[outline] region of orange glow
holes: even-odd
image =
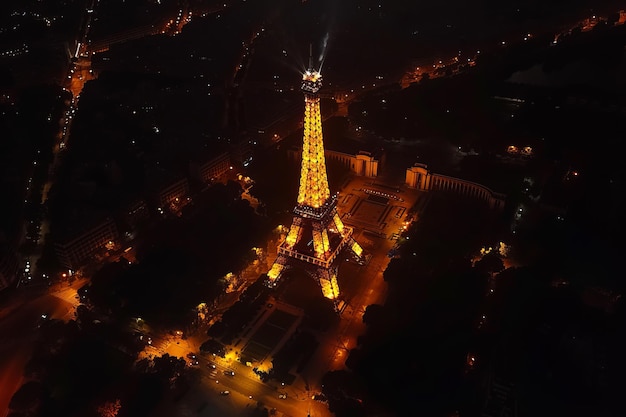
[[[335,225],[336,230],[340,233],[343,233],[344,226],[338,214],[335,214],[333,221]]]
[[[319,72],[315,71],[306,71],[303,75],[303,81],[316,82],[322,81],[321,80],[321,75]]]
[[[327,229],[321,229],[319,223],[313,231],[313,244],[315,252],[317,258],[326,259],[330,248]]]
[[[305,107],[304,130],[301,171],[299,191],[297,200],[298,204],[315,208],[319,208],[327,201],[330,196],[325,161],[320,108],[320,100],[317,95],[305,94]],[[310,79],[315,82],[321,82],[321,76],[318,72],[304,76],[305,81]]]
[[[322,291],[323,296],[331,300],[333,300],[337,298],[339,294],[339,290],[335,274],[330,274],[330,277],[320,278],[319,281]]]
[[[320,285],[323,296],[331,300],[337,299],[340,293],[337,278],[338,261],[340,252],[345,248],[351,250],[357,258],[362,258],[363,250],[352,238],[352,228],[344,226],[337,212],[337,195],[331,195],[327,177],[318,91],[321,87],[321,75],[314,71],[307,71],[303,77],[302,89],[305,99],[304,131],[300,180],[297,201],[291,226],[284,241],[279,244],[277,258],[267,274],[269,287],[274,287],[284,270],[292,266],[291,261],[308,263],[307,270]],[[279,227],[278,231],[282,232],[285,228]]]
[[[363,251],[359,244],[355,241],[353,241],[351,249],[357,257],[361,257],[362,255]]]
[[[290,228],[287,236],[285,240],[286,245],[291,248],[297,241],[300,236],[301,232],[301,228],[294,220],[294,222]]]
[[[267,274],[271,281],[275,281],[280,275],[284,267],[283,265],[276,263],[274,263],[271,268],[268,272]]]

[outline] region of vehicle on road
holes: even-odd
[[[224,373],[224,375],[230,376],[234,376],[235,374],[236,373],[232,370],[226,370],[222,373]]]
[[[327,400],[326,396],[324,394],[320,393],[319,394],[315,394],[312,398],[314,400],[322,402],[326,402]]]
[[[224,390],[220,392],[220,395],[229,395],[230,393],[230,391],[226,390]]]
[[[278,397],[280,399],[285,399],[287,398],[287,394],[285,393],[280,393]]]
[[[46,322],[50,319],[50,314],[46,312],[47,313],[42,313],[39,318],[37,324],[37,328],[39,328]]]

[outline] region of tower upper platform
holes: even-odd
[[[302,83],[301,88],[304,92],[312,93],[314,94],[318,92],[322,85],[322,76],[318,71],[308,70],[303,74],[303,79]]]

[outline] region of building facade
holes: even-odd
[[[118,229],[112,218],[106,217],[101,221],[96,223],[91,226],[78,231],[55,243],[55,251],[60,264],[66,268],[74,270],[78,269],[82,266],[99,250],[105,247],[112,242],[117,242],[119,235]]]
[[[190,176],[206,184],[210,184],[218,178],[225,174],[230,170],[231,162],[231,158],[229,152],[224,152],[204,162],[200,163],[194,161],[190,165]]]
[[[405,182],[407,186],[423,191],[442,191],[453,192],[462,196],[485,201],[491,209],[501,210],[504,206],[506,196],[500,193],[496,193],[487,187],[473,182],[430,172],[425,164],[416,164],[406,170]]]

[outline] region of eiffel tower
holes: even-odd
[[[339,290],[337,281],[338,267],[344,251],[348,251],[358,260],[363,260],[363,250],[353,238],[353,229],[344,225],[336,209],[338,193],[330,195],[325,160],[320,109],[320,99],[318,92],[322,84],[321,73],[310,69],[304,73],[301,88],[305,98],[304,132],[300,181],[297,204],[293,210],[293,220],[286,237],[279,245],[277,258],[267,274],[268,278],[267,282],[270,287],[276,286],[284,270],[297,265],[302,267],[320,285],[323,296],[333,301],[337,309]]]

